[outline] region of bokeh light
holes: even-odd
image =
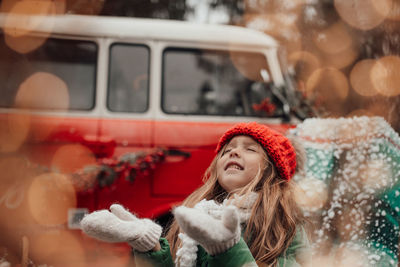
[[[45,17],[46,16],[55,14],[55,6],[53,1],[38,1],[26,0],[24,1],[19,1],[14,4],[12,8],[9,12],[6,18],[4,29],[5,34],[9,35],[13,37],[20,37],[30,33],[36,30],[38,26],[42,23]],[[23,15],[42,15],[37,17],[27,16]]]
[[[21,54],[25,54],[30,52],[38,48],[44,44],[47,38],[39,37],[35,36],[31,36],[25,35],[27,36],[14,37],[9,35],[5,35],[5,41],[6,45],[15,51]]]
[[[335,68],[340,69],[344,68],[352,64],[357,58],[359,54],[359,52],[356,46],[351,46],[346,49],[342,51],[335,54],[329,53],[321,53],[320,55],[321,61],[323,66],[327,67],[331,67]]]
[[[51,164],[52,169],[55,169],[60,172],[65,173],[73,173],[83,169],[85,166],[96,165],[96,159],[93,153],[90,149],[85,146],[78,144],[67,144],[69,145],[64,145],[57,149],[53,157]]]
[[[350,76],[350,82],[353,89],[359,94],[363,96],[373,96],[377,94],[377,92],[371,80],[371,70],[374,65],[376,61],[373,59],[365,59],[357,62],[357,63],[353,68],[351,71]]]
[[[48,109],[67,110],[69,107],[69,92],[66,83],[61,79],[55,75],[50,73],[42,72],[36,72],[26,79],[20,86],[18,90],[17,94],[15,98],[15,106],[19,108],[34,109]]]
[[[329,104],[336,105],[342,102],[346,99],[348,95],[349,87],[348,82],[346,76],[342,72],[337,69],[333,68],[320,68],[313,72],[309,78],[306,83],[306,92],[308,96],[314,97],[320,101],[325,104]]]
[[[348,49],[353,46],[353,42],[352,37],[346,28],[346,26],[342,22],[338,22],[325,29],[313,35],[313,40],[314,44],[322,51],[325,53],[336,54]]]
[[[320,67],[320,61],[317,56],[316,57],[313,53],[306,51],[298,51],[294,52],[289,55],[288,60],[290,65],[295,67],[297,79],[298,80],[306,81],[313,72]]]
[[[35,1],[31,0],[24,0],[22,1],[7,1],[2,4],[2,11],[7,10],[8,12],[4,25],[5,41],[8,47],[19,53],[25,54],[34,50],[41,46],[46,41],[50,34],[54,23],[51,16],[56,14],[56,5],[54,1],[46,0]],[[40,35],[35,36],[29,35],[38,30],[39,26],[43,24],[45,19],[47,24],[46,26],[50,31],[40,33]],[[57,8],[60,9],[59,1],[57,1]],[[39,15],[37,16],[30,16],[32,15]]]
[[[23,145],[27,138],[30,130],[31,118],[29,114],[7,113],[0,116],[0,153],[15,152]]]
[[[42,264],[57,266],[78,266],[76,267],[91,266],[86,264],[85,252],[81,242],[77,237],[77,236],[70,232],[65,230],[48,230],[48,231],[33,237],[31,243],[31,248],[30,253],[35,262]]]
[[[28,203],[30,212],[32,216],[36,221],[38,223],[42,225],[54,225],[66,223],[68,218],[68,210],[76,207],[77,202],[76,195],[73,185],[69,177],[65,175],[57,173],[45,173],[34,178],[28,190]]]
[[[279,13],[275,14],[256,14],[246,15],[243,17],[246,27],[258,30],[264,32],[278,40],[285,48],[289,54],[295,51],[298,51],[302,49],[301,36],[300,32],[298,28],[294,22],[293,16],[283,13]]]
[[[309,178],[298,181],[297,186],[295,192],[295,197],[296,201],[301,208],[306,211],[310,211],[314,212],[322,208],[326,203],[328,199],[328,189],[325,183],[320,180],[315,178],[309,177]]]
[[[389,13],[391,9],[392,5],[392,0],[382,0],[378,1],[372,0],[334,0],[334,5],[338,13],[344,21],[355,28],[363,30],[369,30],[374,28],[381,24]]]
[[[378,92],[384,96],[389,96],[387,97],[395,96],[400,94],[400,75],[397,73],[400,68],[400,57],[392,55],[394,56],[386,56],[378,59],[374,65],[371,70],[371,77],[372,83],[374,87]]]
[[[262,77],[259,72],[264,69],[265,70],[269,69],[266,58],[261,54],[254,56],[249,57],[247,54],[230,50],[230,58],[233,64],[238,71],[244,76],[248,79],[254,81],[263,81]]]

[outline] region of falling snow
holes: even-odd
[[[329,258],[333,257],[342,264],[354,262],[360,266],[397,266],[398,245],[400,213],[400,140],[399,136],[382,117],[357,117],[355,118],[321,119],[315,118],[306,120],[290,132],[295,135],[301,140],[305,147],[308,158],[304,174],[299,174],[294,178],[300,189],[296,194],[304,213],[314,224],[312,239],[314,255],[318,258],[324,257]]]

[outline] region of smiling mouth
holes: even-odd
[[[225,170],[232,169],[243,170],[244,168],[239,164],[235,162],[231,162],[227,164],[225,168]]]

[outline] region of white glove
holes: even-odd
[[[233,206],[227,206],[223,211],[221,220],[216,219],[209,215],[197,209],[189,208],[182,206],[175,208],[173,213],[177,222],[183,231],[190,237],[195,240],[211,255],[215,255],[226,251],[239,242],[241,236],[240,223],[237,208]]]
[[[145,252],[153,249],[161,236],[162,228],[161,226],[148,219],[139,219],[135,216],[123,208],[122,205],[114,204],[110,206],[111,212],[107,210],[96,211],[85,216],[80,223],[82,230],[88,235],[99,240],[109,242],[128,242],[133,249],[141,252]]]

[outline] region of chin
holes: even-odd
[[[220,182],[221,187],[226,191],[229,193],[231,193],[238,190],[240,187],[241,189],[241,186],[237,186],[232,184],[233,183],[222,183]]]

